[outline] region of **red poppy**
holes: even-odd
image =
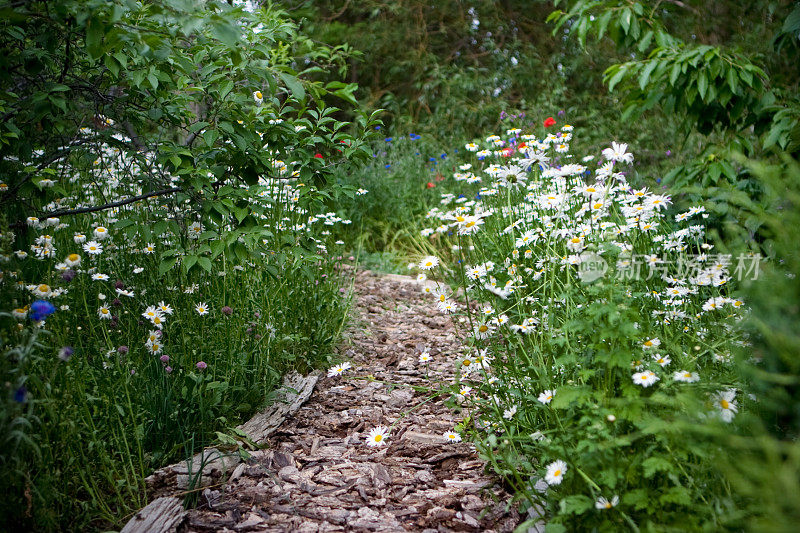
[[[428,182],[427,184],[427,188],[434,188],[436,185],[432,182]]]
[[[314,159],[315,158],[323,159],[323,157],[321,153],[317,153],[314,155]]]
[[[518,149],[520,150],[524,150],[523,149],[527,148],[527,147],[526,143],[521,143],[518,145]]]
[[[514,150],[513,148],[507,147],[502,150],[502,156],[505,157],[509,157],[513,154]]]
[[[556,124],[556,120],[552,117],[548,117],[548,118],[544,120],[544,127],[547,128],[548,128],[555,125]]]

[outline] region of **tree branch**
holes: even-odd
[[[70,215],[80,214],[100,211],[129,204],[141,200],[156,196],[182,191],[182,187],[172,187],[174,188],[164,189],[147,193],[126,199],[98,206],[56,211],[42,214],[40,218],[59,217]]]

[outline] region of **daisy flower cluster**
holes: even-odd
[[[476,424],[490,435],[507,434],[518,441],[525,432],[537,435],[527,449],[529,463],[542,465],[529,475],[555,490],[580,468],[580,453],[569,446],[548,446],[553,442],[586,442],[591,432],[577,433],[579,412],[571,409],[590,398],[641,397],[694,394],[706,399],[706,413],[695,413],[697,421],[716,419],[729,424],[741,408],[741,386],[727,359],[709,346],[727,346],[722,351],[745,342],[736,335],[736,323],[743,315],[745,302],[732,296],[733,262],[706,240],[706,210],[700,204],[678,212],[668,192],[628,183],[635,157],[626,143],[613,142],[597,156],[576,159],[570,152],[574,128],[566,126],[540,137],[517,128],[466,145],[467,159],[457,166],[438,205],[427,212],[421,233],[441,252],[411,265],[427,276],[434,270],[458,284],[470,306],[465,306],[447,290],[423,286],[441,312],[452,313],[462,328],[467,355],[459,361],[461,369],[456,399],[476,408]],[[587,490],[597,510],[610,510],[622,504],[618,495],[609,498],[591,484]],[[600,409],[596,420],[603,428],[612,423],[620,426],[623,413]],[[572,480],[570,491],[582,483]]]

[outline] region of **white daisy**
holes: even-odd
[[[383,426],[378,426],[370,430],[366,438],[366,442],[367,446],[374,447],[379,447],[385,445],[388,437],[389,429]]]
[[[651,371],[644,371],[633,374],[632,378],[634,383],[646,388],[653,384],[660,379],[656,374]]]
[[[695,372],[690,372],[685,370],[674,372],[673,377],[674,381],[692,383],[699,381],[699,375]]]
[[[545,391],[541,393],[538,397],[538,401],[544,404],[549,404],[552,400],[554,396],[555,392],[554,390],[545,390]]]
[[[84,251],[91,255],[98,255],[102,253],[103,249],[102,245],[98,242],[93,240],[83,244]]]
[[[563,477],[567,470],[567,464],[561,460],[557,460],[547,466],[547,469],[545,479],[548,485],[557,485],[561,483],[563,479]]]
[[[439,259],[434,256],[428,256],[419,261],[418,267],[423,270],[430,270],[436,267],[439,263]]]
[[[713,403],[721,419],[726,422],[731,422],[734,416],[738,411],[738,407],[735,400],[736,390],[734,389],[730,389],[725,391],[720,391],[712,397]]]
[[[351,368],[351,364],[349,362],[346,362],[335,365],[328,370],[328,377],[334,377],[342,375],[346,371]]]
[[[595,508],[603,510],[604,509],[610,509],[618,505],[619,501],[619,497],[616,495],[610,500],[608,500],[604,497],[599,497],[595,504]]]
[[[443,437],[450,443],[457,443],[462,441],[460,434],[452,431],[448,431],[444,432]]]

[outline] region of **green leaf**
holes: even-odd
[[[586,389],[582,387],[572,386],[573,387],[566,386],[558,389],[550,405],[553,408],[566,408],[575,401],[582,399],[586,393]]]
[[[627,34],[631,26],[632,14],[631,9],[627,8],[622,10],[621,14],[619,18],[619,23],[623,30]]]
[[[702,100],[706,94],[708,86],[708,80],[705,72],[701,71],[698,76],[697,84],[698,92]]]
[[[660,471],[669,472],[673,470],[673,465],[662,457],[654,456],[645,460],[642,464],[645,478],[650,478]]]
[[[161,276],[174,267],[177,262],[177,257],[172,257],[162,261],[159,265],[158,270],[159,276]]]
[[[114,57],[110,55],[104,55],[103,61],[105,65],[112,74],[116,77],[118,76],[120,71],[120,67]]]
[[[198,257],[197,260],[197,264],[202,268],[208,272],[212,271],[211,270],[212,266],[211,260],[207,257]]]
[[[645,90],[644,89],[648,82],[651,74],[658,64],[658,62],[654,60],[650,60],[647,64],[643,70],[639,78],[639,85],[641,90]]]
[[[230,48],[236,47],[240,38],[241,30],[238,26],[230,22],[222,20],[218,20],[213,22],[211,27],[212,35]]]
[[[301,82],[296,77],[286,73],[281,72],[277,73],[291,91],[294,97],[298,100],[302,100],[306,97],[306,93]]]
[[[673,66],[670,73],[670,84],[674,87],[681,70],[681,63],[677,62],[673,65]]]
[[[563,498],[559,503],[561,514],[582,514],[593,507],[594,501],[586,495],[573,495]]]
[[[693,503],[689,490],[683,487],[673,487],[659,498],[659,502],[666,504],[670,503],[690,507]]]
[[[188,273],[191,269],[197,262],[198,257],[194,255],[190,255],[183,258],[182,264],[184,271]]]
[[[626,65],[619,65],[615,73],[608,81],[609,88],[609,92],[612,92],[615,86],[622,80],[626,73],[626,69],[627,69]],[[607,74],[611,69],[615,66],[613,66],[608,69]]]
[[[215,142],[219,136],[219,132],[216,130],[206,130],[203,134],[203,138],[206,144],[209,148],[214,146]]]
[[[102,46],[105,33],[105,27],[97,17],[89,19],[87,23],[85,41],[86,49],[91,59],[96,59],[102,56],[103,54]]]

